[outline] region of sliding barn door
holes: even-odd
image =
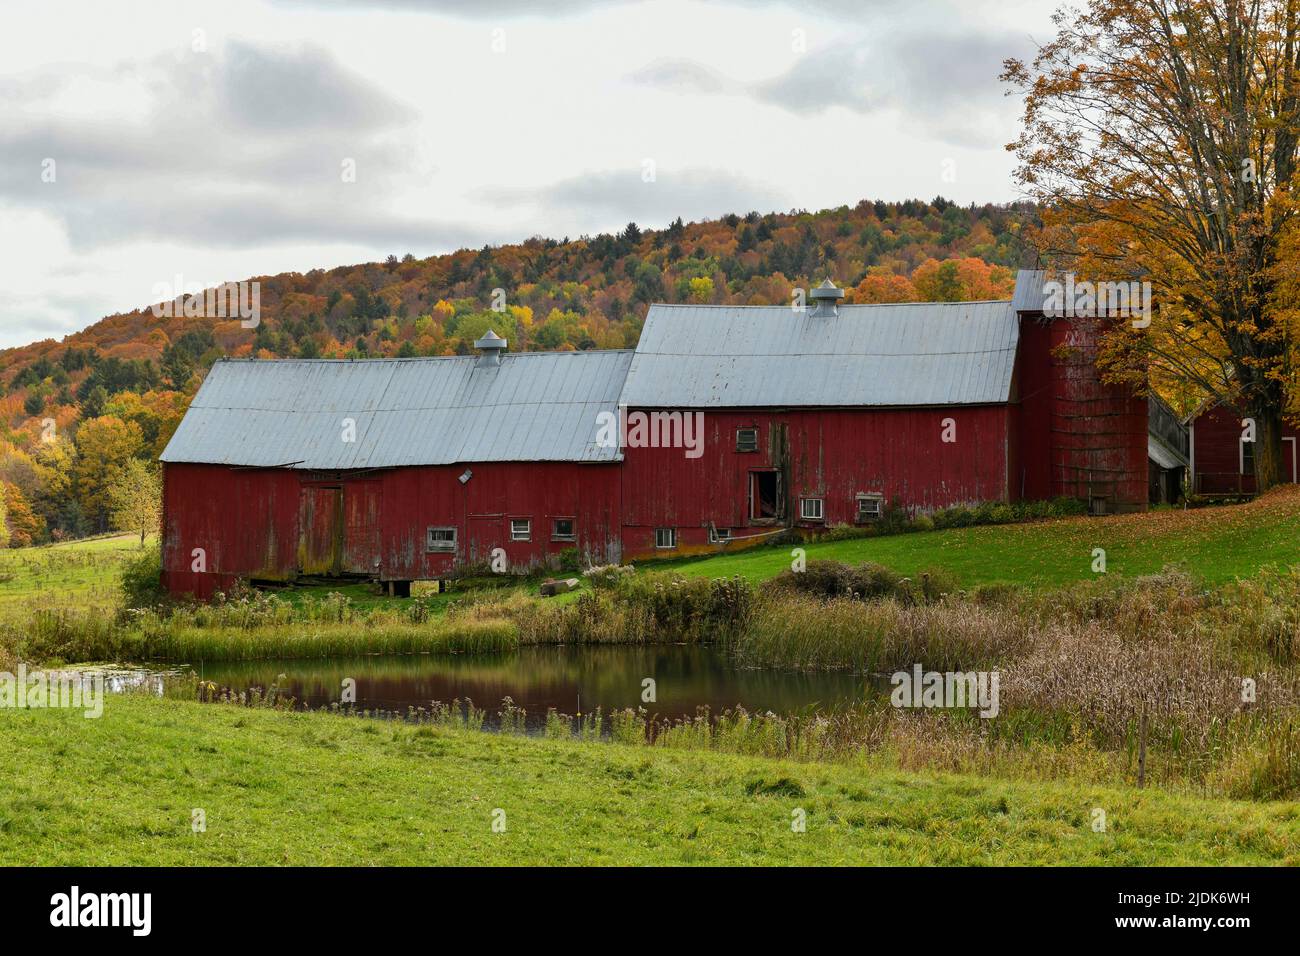
[[[299,572],[308,575],[330,575],[340,573],[343,510],[342,488],[307,486],[301,489],[299,523],[300,534],[298,553]]]

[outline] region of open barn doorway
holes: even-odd
[[[750,519],[756,522],[777,521],[783,517],[783,500],[780,472],[773,470],[768,471],[755,471],[750,473]]]

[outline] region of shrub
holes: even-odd
[[[161,558],[159,545],[155,544],[145,549],[124,566],[121,583],[121,591],[125,607],[131,608],[153,607],[163,602],[165,595],[161,580]]]
[[[752,602],[753,588],[740,577],[729,579],[708,579],[667,574],[641,574],[620,577],[613,590],[616,601],[631,609],[644,611],[657,634],[684,640],[724,638],[745,624]]]
[[[906,577],[884,566],[869,562],[853,566],[831,560],[812,560],[802,572],[787,570],[766,584],[768,591],[805,594],[825,598],[847,598],[872,601],[891,597],[905,604],[932,602],[957,589],[951,573],[940,569],[927,569],[914,578]]]

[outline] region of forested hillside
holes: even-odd
[[[940,198],[891,203],[869,201],[814,213],[735,215],[653,231],[630,224],[618,233],[571,239],[533,238],[518,244],[424,258],[392,255],[385,262],[260,277],[261,322],[255,330],[242,327],[239,319],[157,317],[149,306],[105,318],[74,335],[0,352],[0,546],[23,546],[107,529],[112,516],[111,488],[132,459],[153,460],[162,451],[208,367],[221,356],[366,358],[464,354],[489,327],[508,339],[512,350],[633,348],[650,302],[769,304],[790,302],[793,288],[809,288],[827,276],[848,289],[848,302],[973,300],[1010,297],[1020,254],[1017,233],[1030,208],[1002,206],[960,207]]]

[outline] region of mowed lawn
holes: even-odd
[[[804,545],[808,559],[832,559],[852,563],[872,561],[910,575],[932,566],[949,569],[963,586],[1008,582],[1040,587],[1058,586],[1093,577],[1094,548],[1104,549],[1107,574],[1130,576],[1154,573],[1171,564],[1184,569],[1210,584],[1253,575],[1265,566],[1300,567],[1300,487],[1285,486],[1255,501],[1240,505],[1094,518],[1083,517],[1012,525],[976,527]],[[790,548],[759,548],[705,559],[658,562],[645,567],[713,577],[740,575],[757,583],[791,567]]]
[[[209,864],[1041,864],[1279,864],[1300,862],[1300,809],[1292,804],[1246,804],[1069,783],[1031,783],[791,762],[604,743],[523,738],[317,714],[289,713],[132,696],[111,698],[98,721],[67,711],[0,711],[0,865]],[[1093,832],[1094,807],[1106,811],[1106,832]],[[193,810],[205,813],[206,832],[192,831]],[[795,832],[791,824],[801,809],[807,832]]]

